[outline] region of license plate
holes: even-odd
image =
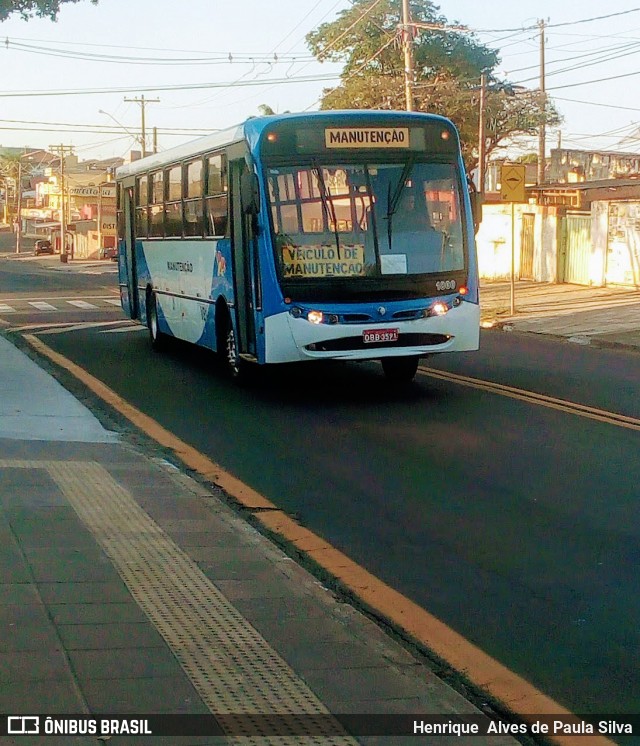
[[[396,328],[390,328],[384,329],[363,330],[363,342],[366,344],[392,342],[398,341],[399,335],[399,330]]]

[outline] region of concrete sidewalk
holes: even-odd
[[[592,344],[596,346],[616,346],[631,349],[640,349],[640,290],[616,287],[592,287],[564,284],[552,284],[517,281],[514,288],[515,314],[511,314],[511,284],[507,282],[485,282],[480,283],[481,317],[484,327],[557,336],[579,344]]]
[[[146,453],[108,430],[78,401],[25,354],[0,335],[0,712],[7,714],[214,714],[211,736],[156,736],[147,744],[216,744],[241,733],[255,737],[250,743],[282,743],[261,731],[260,721],[241,713],[288,713],[279,726],[283,734],[314,735],[306,744],[403,743],[404,739],[385,735],[351,738],[331,714],[437,714],[448,716],[479,713],[472,704],[432,672],[424,661],[322,585],[232,510],[221,493],[201,485],[161,458]],[[93,736],[3,737],[2,744],[97,744]],[[515,744],[506,736],[461,738],[437,736],[437,744]],[[140,741],[135,735],[111,738],[118,746]]]

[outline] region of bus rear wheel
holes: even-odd
[[[153,350],[160,351],[166,346],[166,336],[159,331],[159,324],[156,297],[153,292],[149,292],[147,300],[147,317],[150,340]]]
[[[413,380],[416,374],[419,362],[419,357],[415,356],[403,356],[401,357],[389,357],[381,359],[381,364],[386,377],[389,382],[398,384],[409,383]]]

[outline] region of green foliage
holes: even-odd
[[[413,41],[415,80],[413,88],[415,110],[444,115],[453,120],[460,133],[465,160],[469,169],[476,165],[479,121],[480,76],[485,71],[488,81],[485,112],[486,150],[487,155],[512,134],[533,134],[543,120],[549,125],[559,124],[559,116],[549,101],[541,98],[538,92],[514,88],[492,74],[499,62],[498,54],[476,40],[473,33],[418,29]],[[324,89],[321,109],[384,109],[403,110],[405,106],[404,56],[400,28],[402,20],[401,0],[353,0],[350,7],[340,12],[336,20],[323,24],[306,36],[308,47],[320,61],[345,62],[340,85],[333,89]],[[441,25],[451,25],[430,0],[410,0],[411,22]]]
[[[25,20],[30,18],[37,17],[48,18],[55,21],[56,20],[62,4],[66,2],[78,2],[78,0],[0,0],[0,21],[4,21],[12,15],[17,14]],[[97,4],[97,0],[90,0],[93,4]]]

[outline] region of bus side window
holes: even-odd
[[[149,210],[149,235],[153,237],[162,237],[164,234],[164,224],[163,226],[164,211],[163,172],[161,171],[151,174],[151,202]]]
[[[223,154],[210,155],[205,160],[205,195],[206,235],[213,236],[226,236],[228,227],[228,192],[226,159]]]
[[[182,170],[181,166],[173,166],[165,171],[165,187],[166,189],[164,211],[164,235],[167,237],[182,237],[183,233],[182,200]]]
[[[146,174],[136,178],[135,199],[135,235],[140,238],[147,237],[148,233],[148,177]]]
[[[185,232],[185,236],[204,236],[203,185],[203,161],[199,159],[185,165],[185,200],[184,204]]]

